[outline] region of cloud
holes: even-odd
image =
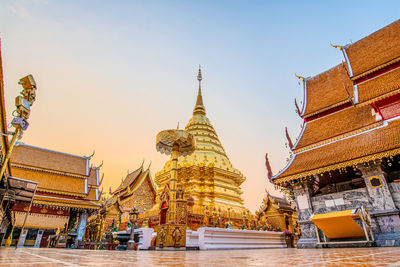
[[[31,17],[31,15],[27,7],[28,6],[32,4],[37,5],[41,5],[48,4],[48,0],[24,0],[22,1],[14,0],[6,7],[12,12],[18,16],[23,19],[29,17]]]
[[[13,1],[13,3],[12,4],[7,6],[12,12],[18,16],[23,19],[31,16],[29,12],[24,5],[19,2]]]

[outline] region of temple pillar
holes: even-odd
[[[314,225],[310,219],[310,218],[313,213],[313,209],[311,199],[311,192],[312,192],[310,187],[306,185],[301,185],[301,187],[294,189],[294,193],[296,200],[297,209],[299,217],[298,223],[301,231],[301,237],[297,244],[297,248],[315,248],[317,243],[317,239]]]
[[[376,243],[379,246],[400,246],[400,223],[399,210],[397,209],[390,191],[386,177],[386,173],[382,170],[381,163],[381,159],[371,164],[365,165],[361,164],[356,167],[362,172],[362,176],[365,182],[369,197],[373,207],[371,211],[372,223],[373,232],[375,233]]]
[[[86,212],[82,212],[84,213],[80,213],[78,225],[77,230],[77,234],[76,241],[82,241],[85,233],[87,222],[88,217],[88,213]],[[79,242],[75,242],[77,243]]]

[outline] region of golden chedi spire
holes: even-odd
[[[245,210],[241,196],[242,192],[240,186],[246,180],[241,172],[234,167],[227,156],[215,130],[206,115],[201,88],[202,75],[200,67],[197,76],[199,84],[197,97],[192,117],[186,126],[185,131],[190,132],[196,138],[196,147],[192,154],[178,157],[178,183],[183,186],[187,198],[191,197],[194,201],[191,214],[203,215],[205,206],[211,210],[216,209],[220,209],[226,214],[230,213],[233,218],[242,218],[242,215]],[[158,185],[160,192],[168,182],[170,170],[172,167],[172,161],[168,159],[163,169],[156,173],[154,182]]]
[[[202,115],[206,115],[205,108],[203,104],[203,101],[201,91],[201,83],[202,79],[201,68],[199,65],[199,68],[197,78],[199,82],[199,86],[197,98],[196,104],[194,108],[193,115],[198,115],[196,114]]]

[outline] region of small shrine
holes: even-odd
[[[149,166],[146,170],[142,164],[139,168],[132,172],[129,172],[118,187],[113,191],[110,190],[110,197],[104,201],[102,207],[97,214],[90,217],[85,237],[88,241],[100,241],[105,233],[109,232],[126,231],[130,226],[130,213],[135,207],[138,213],[142,213],[149,209],[154,205],[156,196],[156,188],[151,177]],[[148,222],[139,221],[144,225]]]
[[[274,230],[284,232],[285,230],[296,234],[297,232],[296,226],[298,218],[298,216],[295,203],[287,200],[286,198],[281,197],[271,196],[267,190],[266,195],[265,196],[259,209],[256,213],[258,223],[257,223],[259,227],[266,227],[267,230]]]

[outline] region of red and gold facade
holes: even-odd
[[[41,239],[40,246],[47,246],[47,236],[55,234],[57,230],[67,233],[75,233],[79,236],[79,226],[85,228],[87,216],[92,213],[100,209],[101,206],[99,202],[101,195],[99,188],[101,181],[99,177],[99,167],[94,167],[90,166],[90,157],[78,156],[50,150],[19,143],[14,149],[11,159],[11,170],[12,176],[33,181],[38,183],[37,189],[35,194],[30,212],[26,220],[25,229],[28,229],[26,240],[20,240],[20,245],[31,246],[38,245],[36,238],[38,234],[42,234]],[[19,236],[18,229],[23,226],[24,220],[29,207],[29,203],[16,203],[12,209],[15,216],[13,239],[13,246]]]
[[[344,54],[344,62],[316,76],[302,79],[304,88],[304,102],[302,110],[297,110],[304,122],[302,131],[296,142],[291,148],[293,154],[287,166],[272,178],[273,183],[290,191],[295,195],[304,239],[299,241],[299,247],[315,246],[315,232],[309,218],[312,213],[324,213],[365,206],[370,210],[373,217],[373,228],[379,245],[400,245],[400,219],[398,215],[400,187],[396,180],[400,179],[400,20],[399,20],[352,44],[345,46],[335,46]],[[379,180],[379,186],[370,182]]]
[[[142,165],[140,168],[128,174],[116,190],[114,190],[104,204],[99,214],[93,216],[89,218],[89,226],[86,233],[86,238],[93,240],[98,239],[103,233],[117,230],[122,231],[127,230],[129,221],[129,214],[135,206],[139,213],[141,213],[151,209],[155,203],[156,195],[156,188],[151,177],[150,170],[148,169],[144,169]]]

